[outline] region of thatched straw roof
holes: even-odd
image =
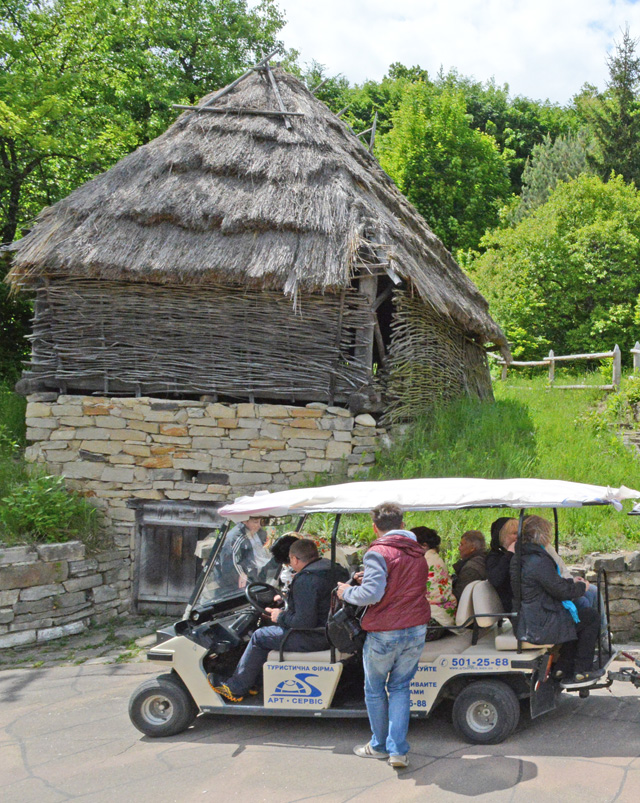
[[[425,222],[346,125],[289,73],[273,70],[286,108],[305,115],[292,118],[289,131],[280,117],[185,112],[164,134],[132,153],[107,171],[41,213],[32,231],[20,241],[9,281],[24,286],[45,275],[186,284],[218,282],[283,289],[285,293],[331,291],[348,286],[357,268],[357,254],[365,240],[381,244],[394,272],[413,283],[424,300],[482,341],[505,345],[505,336],[488,314],[488,305]],[[214,105],[275,110],[278,104],[265,74],[256,71]]]

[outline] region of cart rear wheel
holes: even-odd
[[[129,716],[135,727],[147,736],[154,737],[171,736],[186,730],[198,715],[198,709],[190,694],[178,678],[168,675],[162,675],[157,678],[143,682],[131,696],[129,704]]]
[[[453,708],[452,719],[455,730],[469,742],[475,744],[496,744],[502,742],[511,734],[518,724],[520,713],[519,701],[511,687],[501,681],[487,680],[472,683],[463,689],[456,699]]]

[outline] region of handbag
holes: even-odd
[[[334,588],[331,597],[331,603],[326,632],[328,642],[342,653],[355,653],[362,650],[367,633],[362,629],[360,620],[365,610],[339,599]]]

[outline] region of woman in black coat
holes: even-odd
[[[491,540],[490,549],[486,557],[486,568],[487,578],[498,594],[505,613],[512,612],[513,599],[510,575],[510,566],[513,553],[513,546],[517,537],[518,525],[518,519],[514,518],[500,517],[491,524]]]
[[[550,542],[551,524],[540,516],[531,516],[524,520],[522,536],[522,550],[520,584],[521,594],[521,604],[516,625],[517,639],[535,644],[548,644],[561,645],[560,657],[556,665],[556,676],[563,677],[562,685],[566,688],[578,688],[591,685],[604,674],[603,670],[593,670],[593,662],[599,627],[598,613],[593,608],[582,608],[579,613],[580,621],[576,623],[569,609],[563,605],[563,601],[573,601],[584,595],[589,583],[579,578],[567,579],[560,576],[553,558],[543,548]],[[517,587],[517,560],[512,560],[510,568],[512,588]]]

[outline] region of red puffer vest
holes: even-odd
[[[370,548],[383,556],[387,566],[387,581],[384,595],[379,602],[369,607],[362,621],[362,626],[365,631],[382,631],[397,630],[425,624],[430,620],[430,607],[426,597],[426,587],[428,576],[428,566],[424,556],[424,549],[410,538],[399,534],[387,534],[376,540]]]

